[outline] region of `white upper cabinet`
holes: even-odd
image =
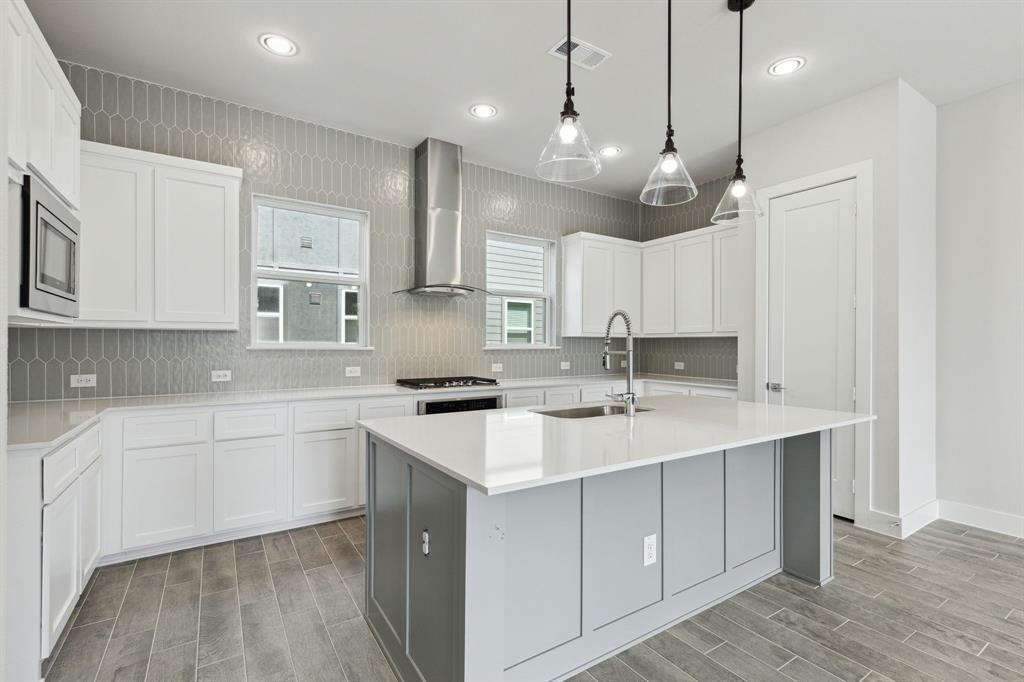
[[[8,114],[9,164],[14,172],[29,170],[44,181],[73,208],[79,207],[79,152],[81,105],[23,0],[5,2],[4,28],[5,32],[4,62],[9,80],[8,92],[4,93]]]
[[[715,310],[714,328],[716,332],[737,332],[739,319],[742,295],[739,278],[741,267],[738,229],[714,233],[714,244]]]
[[[713,240],[710,235],[681,240],[675,244],[676,271],[675,276],[675,332],[680,333],[709,333],[713,331]]]
[[[640,245],[630,241],[585,233],[576,233],[563,238],[563,337],[604,336],[608,318],[615,309],[627,310],[633,320],[634,333],[638,333],[642,312],[642,261]],[[612,330],[613,336],[625,335],[625,325],[617,319]]]
[[[672,243],[643,248],[643,334],[672,334],[675,330],[675,249]]]
[[[239,178],[206,169],[158,166],[156,170],[155,201],[155,318],[157,322],[238,324],[238,212]]]
[[[95,327],[191,329],[238,329],[239,190],[240,169],[84,141],[82,156],[82,293],[79,325]]]

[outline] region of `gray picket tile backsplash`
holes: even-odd
[[[16,401],[392,383],[397,377],[464,374],[490,376],[493,361],[505,366],[498,379],[600,373],[600,339],[562,338],[560,350],[484,351],[485,298],[438,299],[391,294],[412,284],[413,242],[411,179],[413,149],[304,121],[75,64],[60,63],[83,104],[82,139],[243,168],[240,207],[240,332],[67,329],[10,329],[8,354],[10,399]],[[371,351],[249,350],[251,241],[251,196],[255,192],[369,211],[371,273],[368,309]],[[464,162],[464,268],[470,285],[484,285],[485,233],[489,229],[552,239],[581,230],[631,239],[648,239],[709,224],[710,215],[701,202],[687,211],[642,207],[637,203]],[[736,339],[669,339],[640,341],[637,365],[650,372],[684,352],[688,354],[686,375],[697,368],[708,377],[735,378]],[[96,388],[69,389],[71,374],[97,374]],[[210,370],[229,369],[233,375],[231,383],[210,383]],[[345,366],[360,366],[361,377],[345,377]],[[572,370],[559,370],[560,361],[570,361]]]

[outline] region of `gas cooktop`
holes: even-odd
[[[396,381],[397,385],[414,389],[430,389],[460,387],[485,386],[497,386],[499,382],[495,379],[468,376],[456,377],[421,378],[399,379]]]

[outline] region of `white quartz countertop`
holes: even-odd
[[[579,419],[567,419],[541,415],[534,411],[551,408],[523,408],[361,420],[360,425],[375,435],[452,477],[488,495],[503,493],[631,468],[870,421],[871,415],[727,400],[706,397],[660,396],[641,399],[640,406],[653,408],[630,419],[620,415]]]
[[[223,392],[136,397],[14,402],[8,404],[8,446],[13,449],[45,449],[55,446],[91,426],[102,413],[111,410],[134,410],[173,407],[205,407],[329,399],[368,399],[406,396],[419,397],[443,393],[493,393],[507,390],[561,386],[573,386],[620,381],[626,377],[617,374],[564,376],[500,381],[499,387],[485,386],[430,390],[405,389],[392,384],[343,387]],[[636,376],[637,380],[677,383],[685,385],[736,389],[736,381],[668,375],[641,374]]]

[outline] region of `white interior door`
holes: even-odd
[[[856,180],[852,179],[772,199],[769,204],[768,250],[768,339],[767,402],[845,411],[855,411],[855,276],[856,256],[855,210]],[[833,513],[853,519],[855,454],[853,426],[835,430],[832,443]]]

